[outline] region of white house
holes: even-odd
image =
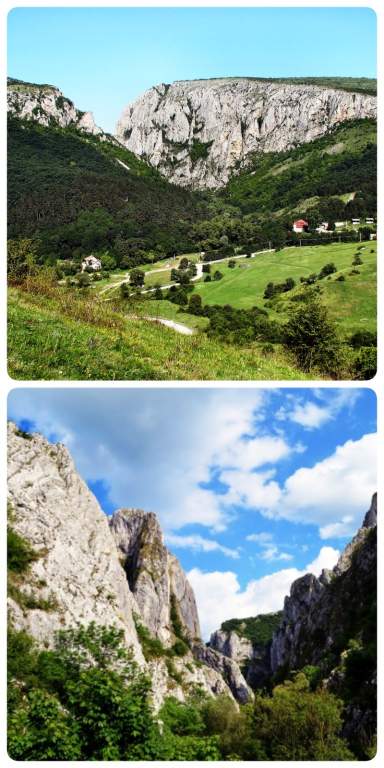
[[[85,258],[82,263],[82,272],[84,272],[87,268],[89,269],[90,268],[95,271],[101,270],[102,266],[101,261],[92,254],[89,256],[85,257]]]
[[[327,232],[328,230],[328,226],[329,226],[328,222],[321,222],[321,224],[316,228],[316,232],[320,233]]]

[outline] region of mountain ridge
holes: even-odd
[[[255,152],[281,152],[323,136],[334,126],[347,121],[376,116],[376,98],[372,95],[311,84],[240,78],[218,78],[210,80],[176,81],[170,85],[162,83],[152,87],[124,109],[116,127],[116,138],[137,155],[144,158],[174,183],[196,189],[216,189],[224,186],[233,174],[243,167],[249,155]]]

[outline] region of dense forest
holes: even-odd
[[[365,120],[344,124],[322,138],[286,153],[259,155],[250,158],[246,168],[233,177],[225,189],[218,192],[195,192],[172,185],[157,172],[113,140],[105,141],[69,128],[44,127],[34,122],[21,121],[11,117],[9,121],[9,160],[8,164],[9,238],[35,237],[41,260],[54,264],[58,258],[79,261],[82,255],[91,252],[107,252],[112,259],[108,266],[132,267],[152,259],[154,254],[160,258],[179,253],[203,250],[222,255],[228,246],[250,251],[269,245],[279,247],[287,241],[295,242],[298,238],[292,231],[293,217],[300,215],[309,220],[311,232],[324,219],[328,220],[331,228],[335,220],[376,215],[376,130],[373,121]]]

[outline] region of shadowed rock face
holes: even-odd
[[[110,520],[110,528],[122,556],[122,560],[130,587],[134,595],[145,623],[154,635],[167,644],[171,642],[173,635],[171,616],[172,599],[186,636],[192,638],[200,638],[200,629],[194,593],[176,557],[172,556],[163,543],[163,536],[155,514],[132,509],[123,509],[116,511]]]
[[[129,149],[146,160],[174,183],[199,189],[220,187],[226,184],[232,173],[244,166],[249,155],[255,152],[281,152],[318,138],[343,121],[376,116],[377,108],[374,96],[311,85],[294,85],[237,78],[207,80],[177,81],[170,85],[161,84],[151,88],[124,110],[116,127],[116,136]]]
[[[375,494],[362,526],[353,539],[342,552],[336,565],[332,571],[324,570],[319,578],[311,574],[307,574],[291,584],[290,596],[285,598],[282,622],[273,637],[271,651],[271,665],[273,673],[285,666],[290,669],[297,669],[306,664],[318,664],[325,653],[340,652],[341,636],[349,633],[351,625],[363,611],[367,599],[375,594],[376,572],[376,544],[377,498]]]

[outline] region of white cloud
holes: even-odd
[[[317,429],[337,417],[341,410],[345,408],[351,409],[360,395],[357,390],[338,390],[334,391],[317,389],[313,391],[312,396],[316,398],[320,403],[312,399],[308,400],[296,398],[293,407],[282,406],[277,413],[277,418],[282,421],[289,420],[294,422],[302,426],[306,429]]]
[[[222,622],[231,618],[242,618],[275,611],[282,609],[285,596],[289,594],[292,582],[306,573],[311,572],[318,576],[323,568],[332,568],[336,563],[339,555],[338,551],[330,547],[323,547],[314,561],[301,571],[296,568],[287,568],[254,580],[249,581],[245,589],[241,590],[237,576],[233,571],[221,572],[217,571],[205,573],[198,568],[194,568],[187,574],[196,596],[203,637],[207,639],[214,630],[219,628]]]
[[[297,405],[289,415],[289,419],[309,429],[317,428],[321,426],[332,418],[331,410],[326,407],[319,407],[316,403],[308,401],[303,405]]]
[[[263,437],[245,440],[237,440],[232,443],[227,445],[217,456],[217,462],[222,467],[234,467],[239,470],[245,471],[255,469],[269,463],[274,463],[288,456],[293,451],[283,438],[271,436],[263,436]]]
[[[368,434],[355,441],[349,440],[344,445],[338,446],[333,454],[310,468],[304,467],[297,470],[286,480],[279,499],[264,510],[267,516],[286,519],[296,522],[311,523],[319,526],[321,538],[327,538],[331,535],[351,536],[361,524],[364,512],[368,506],[372,494],[376,489],[376,434]]]
[[[183,535],[168,533],[165,538],[167,544],[171,547],[188,549],[194,551],[209,552],[218,551],[227,556],[234,559],[238,559],[240,557],[240,553],[238,549],[232,549],[225,546],[214,540],[207,539],[197,534]]]
[[[293,555],[284,552],[280,552],[274,541],[272,533],[267,532],[262,532],[255,534],[251,534],[246,537],[246,541],[254,542],[258,544],[261,549],[260,558],[268,561],[281,560],[289,561],[293,559]]]

